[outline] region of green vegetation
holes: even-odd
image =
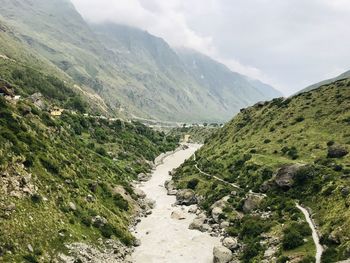
[[[126,245],[132,245],[134,239],[128,230],[130,219],[134,214],[136,197],[130,185],[130,181],[137,178],[139,172],[150,172],[150,162],[162,152],[174,149],[177,145],[177,139],[152,130],[139,123],[130,123],[119,120],[111,120],[92,117],[80,113],[90,109],[82,101],[81,97],[70,89],[62,80],[29,68],[0,63],[0,76],[13,86],[16,94],[23,95],[20,101],[8,101],[0,96],[0,196],[0,261],[11,262],[48,262],[54,259],[57,253],[65,251],[65,244],[80,241],[95,245],[100,237],[120,239]],[[40,91],[43,95],[42,100],[50,107],[58,105],[66,108],[61,117],[53,117],[47,112],[36,107],[27,96]],[[98,223],[97,217],[103,218],[106,222]],[[34,251],[28,251],[29,244]]]
[[[185,126],[180,128],[174,128],[169,131],[168,135],[179,137],[182,141],[185,137],[185,136],[189,135],[189,141],[195,143],[205,143],[207,139],[211,137],[219,128],[219,125],[215,124],[209,125],[211,126],[206,125],[203,127],[193,126],[189,127]]]
[[[345,79],[288,99],[275,99],[269,102],[242,110],[234,119],[208,139],[208,143],[197,152],[197,164],[203,171],[220,177],[228,182],[236,183],[242,188],[235,197],[230,194],[234,188],[198,173],[193,160],[188,160],[176,173],[175,180],[180,188],[185,188],[192,179],[197,178],[196,192],[204,197],[201,206],[209,211],[212,204],[226,195],[230,195],[229,206],[223,217],[237,227],[227,229],[231,235],[238,236],[247,245],[241,257],[248,262],[259,262],[266,248],[246,239],[245,233],[262,240],[268,235],[277,238],[282,246],[278,254],[282,263],[285,258],[305,257],[303,262],[311,262],[315,249],[303,216],[295,206],[297,200],[312,210],[313,217],[319,226],[321,241],[327,248],[323,257],[323,262],[332,262],[348,258],[350,249],[350,209],[350,190],[350,154],[346,154],[350,147],[349,119],[350,115],[350,79]],[[250,223],[250,229],[244,226],[245,220],[252,220],[249,212],[245,212],[243,219],[238,220],[233,211],[243,212],[243,205],[249,190],[259,193],[266,193],[267,197],[258,205],[255,220],[261,223]],[[289,175],[282,171],[280,173],[290,181],[278,181],[277,172],[281,167],[288,167],[297,163],[295,172]],[[268,226],[266,227],[262,214],[269,213]]]

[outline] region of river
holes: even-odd
[[[141,241],[141,245],[137,247],[132,256],[135,263],[213,263],[213,247],[220,244],[219,238],[212,237],[207,233],[203,233],[196,230],[189,230],[188,227],[196,215],[187,213],[187,207],[173,207],[176,199],[174,196],[168,196],[164,184],[166,180],[170,180],[169,172],[181,165],[184,161],[192,156],[197,149],[199,149],[200,145],[191,144],[188,149],[178,151],[167,157],[163,160],[163,164],[157,166],[152,175],[151,180],[141,185],[140,189],[144,191],[148,197],[156,202],[155,208],[152,210],[152,214],[145,218],[142,218],[141,222],[136,226],[135,236]],[[183,209],[186,216],[184,220],[171,219],[171,212]]]

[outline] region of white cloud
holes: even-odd
[[[227,65],[233,70],[275,85],[287,94],[291,94],[307,85],[321,80],[325,77],[344,69],[350,69],[350,36],[347,32],[350,21],[350,0],[286,0],[282,1],[272,0],[163,0],[71,0],[85,18],[94,22],[112,21],[141,28],[163,38],[173,46],[182,46],[192,48],[208,55]]]

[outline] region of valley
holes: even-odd
[[[242,44],[242,39],[261,35],[251,31],[249,35],[221,34],[226,39],[220,45],[215,38],[196,35],[194,30],[185,30],[184,36],[178,35],[163,39],[150,32],[165,32],[166,20],[173,19],[181,26],[205,27],[208,32],[220,24],[223,30],[232,25],[187,21],[185,15],[192,3],[146,1],[136,0],[129,15],[109,18],[92,19],[75,6],[78,0],[1,0],[0,9],[0,262],[41,263],[181,263],[341,263],[350,261],[350,75],[344,66],[329,65],[329,72],[311,76],[331,76],[330,72],[338,72],[338,76],[304,87],[287,91],[292,96],[286,97],[280,92],[306,80],[289,80],[296,76],[304,76],[302,70],[310,70],[308,61],[317,57],[306,55],[287,79],[285,66],[298,60],[299,49],[291,53],[283,65],[274,65],[273,60],[289,46],[301,48],[300,44],[279,42],[280,36],[275,38],[274,55],[262,49],[268,37]],[[111,10],[129,5],[131,1],[122,1],[110,6]],[[161,22],[156,12],[164,12],[169,7],[172,11]],[[250,76],[255,76],[279,85],[278,89]],[[119,21],[134,18],[146,10],[146,16],[127,22]],[[226,8],[214,9],[205,12],[224,12]],[[258,51],[250,49],[258,42],[261,46]],[[188,45],[172,45],[175,39]],[[145,27],[133,26],[144,20]],[[269,29],[282,23],[269,23]],[[274,71],[275,78],[264,73]],[[146,31],[153,24],[154,31]],[[101,16],[96,8],[94,15]]]

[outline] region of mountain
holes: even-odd
[[[314,89],[316,89],[324,85],[327,85],[338,80],[343,80],[341,79],[349,78],[350,76],[350,71],[348,71],[334,78],[326,80],[323,81],[312,85],[306,88],[299,92],[300,93],[310,91]]]
[[[324,85],[320,88],[285,99],[275,99],[269,102],[259,103],[242,111],[221,129],[206,139],[206,143],[196,154],[196,160],[190,158],[173,176],[177,187],[194,189],[201,198],[200,207],[212,216],[207,220],[228,225],[226,232],[231,236],[238,239],[238,247],[243,248],[235,251],[235,255],[243,262],[274,262],[273,257],[277,257],[279,262],[314,262],[315,249],[305,217],[296,206],[296,202],[308,208],[317,226],[321,241],[325,249],[321,262],[335,262],[349,258],[350,244],[350,212],[349,208],[350,194],[350,136],[349,132],[350,118],[350,78]]]
[[[125,26],[110,24],[91,25],[87,24],[69,1],[63,0],[35,0],[19,1],[3,0],[0,9],[0,20],[15,32],[17,40],[29,50],[63,73],[84,90],[102,98],[105,104],[103,108],[113,114],[173,121],[224,121],[244,107],[280,95],[280,93],[265,85],[230,71],[225,67],[206,57],[192,52],[178,52],[172,49],[165,41],[146,32]],[[198,72],[190,62],[191,56],[196,58],[203,72]],[[218,78],[204,71],[206,69],[215,68]],[[202,73],[207,74],[209,84],[202,79]]]

